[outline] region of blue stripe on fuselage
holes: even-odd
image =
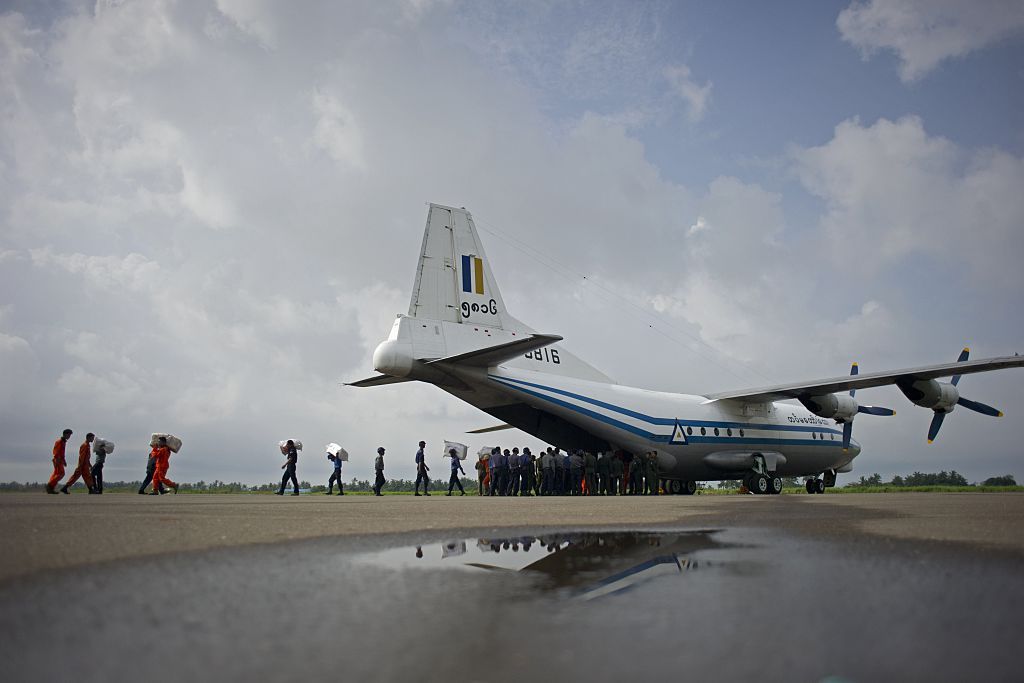
[[[591,412],[574,405],[565,403],[552,398],[508,383],[536,388],[572,398],[655,425],[675,426],[676,418],[657,418],[592,398],[560,389],[513,378],[488,375],[489,378],[510,387],[524,392],[577,410],[586,414]],[[821,432],[840,435],[842,431],[822,425],[804,426],[798,425],[761,424],[745,422],[716,421],[679,419],[679,423],[684,426],[752,429],[774,431]],[[717,443],[721,437],[712,437]],[[615,420],[614,424],[622,424]],[[804,441],[796,441],[802,445]]]

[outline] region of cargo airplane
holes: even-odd
[[[862,447],[851,437],[854,418],[861,414],[886,416],[895,414],[891,409],[859,404],[855,391],[894,383],[913,404],[935,412],[926,438],[934,440],[945,417],[958,406],[990,416],[1002,416],[998,409],[960,396],[958,385],[961,375],[1024,366],[1024,356],[969,360],[966,348],[955,362],[892,371],[859,374],[854,364],[851,375],[700,396],[653,391],[621,385],[567,350],[559,335],[538,333],[507,312],[472,217],[465,209],[430,204],[408,315],[398,314],[388,338],[377,347],[372,358],[376,376],[349,384],[358,388],[412,381],[428,382],[498,419],[502,424],[473,432],[480,433],[515,427],[557,447],[607,453],[616,450],[637,453],[656,452],[661,473],[671,494],[693,494],[699,481],[739,479],[755,494],[781,493],[783,477],[806,477],[807,493],[822,493],[835,484],[837,472],[849,472]]]

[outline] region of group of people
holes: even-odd
[[[489,456],[478,461],[477,468],[480,495],[500,496],[565,495],[657,495],[663,491],[656,451],[641,455],[620,452],[609,454],[580,451],[562,453],[559,449],[548,447],[538,458],[527,446],[521,453],[518,448],[503,449],[494,446]]]
[[[95,439],[95,433],[89,432],[80,446],[77,466],[70,478],[59,488],[59,493],[70,494],[69,488],[81,478],[86,486],[89,494],[102,494],[104,486],[103,481],[103,471],[108,450],[104,448],[97,448],[95,462],[91,462],[91,447]],[[173,489],[176,495],[179,485],[168,478],[167,474],[169,467],[170,450],[166,437],[160,437],[150,452],[147,464],[146,474],[138,493],[145,494],[148,486],[152,483],[152,495],[165,494],[167,488]],[[53,472],[45,487],[47,494],[57,494],[59,485],[66,471],[66,445],[73,434],[73,429],[64,429],[60,438],[55,441],[52,452]]]

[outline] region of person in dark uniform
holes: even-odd
[[[570,457],[571,485],[571,494],[575,496],[582,496],[582,486],[584,471],[584,459],[580,451],[576,451]]]
[[[328,452],[327,457],[333,464],[333,472],[329,480],[329,488],[325,495],[332,495],[334,482],[336,481],[339,489],[338,495],[344,495],[342,479],[342,461],[340,454],[336,456]]]
[[[629,495],[642,495],[643,491],[643,471],[644,465],[639,454],[634,454],[631,459],[629,465]]]
[[[615,452],[607,456],[610,458],[609,467],[609,495],[621,495],[621,485],[624,469],[622,460]]]
[[[567,449],[566,453],[561,455],[563,480],[562,485],[563,495],[571,495],[572,489],[571,464],[571,457]]]
[[[377,455],[375,461],[375,475],[374,494],[377,496],[382,496],[381,490],[385,483],[384,472],[384,458],[385,450],[382,446],[377,449]]]
[[[520,491],[521,478],[522,474],[520,467],[520,455],[518,447],[514,447],[510,455],[508,455],[509,463],[509,480],[506,486],[506,495],[513,496],[518,496]]]
[[[595,469],[598,481],[598,493],[601,495],[609,495],[610,460],[607,454],[603,453],[598,453]]]
[[[597,465],[597,457],[592,453],[588,451],[584,455],[584,476],[586,484],[586,495],[595,497],[598,493],[597,488],[597,477],[596,473]]]
[[[425,462],[424,450],[426,443],[420,440],[418,449],[415,456],[415,461],[417,476],[415,483],[415,495],[420,497],[419,487],[422,480],[424,488],[424,495],[429,496],[429,486],[430,480],[428,474],[429,468]]]
[[[287,483],[290,479],[293,485],[293,491],[292,496],[299,496],[299,486],[296,473],[297,463],[297,450],[293,440],[288,440],[286,444],[286,461],[282,468],[284,471],[279,491],[275,495],[284,495],[284,491]]]
[[[451,496],[454,485],[458,487],[462,496],[466,495],[463,487],[459,478],[459,472],[464,476],[466,474],[461,465],[461,461],[458,457],[455,448],[449,449],[449,455],[451,459],[451,472],[448,489],[447,496]]]
[[[521,496],[532,496],[534,487],[535,459],[528,447],[524,447],[523,451],[520,457]]]
[[[94,481],[94,490],[96,494],[102,494],[103,490],[103,470],[107,453],[107,444],[98,444],[94,450],[96,457],[92,467],[91,473]]]
[[[659,482],[660,478],[659,471],[659,465],[656,450],[649,453],[646,463],[645,480],[645,494],[654,495],[659,495]]]
[[[498,481],[500,472],[501,458],[501,454],[500,447],[495,446],[492,450],[488,461],[489,473],[489,485],[488,496],[496,496],[498,489]]]

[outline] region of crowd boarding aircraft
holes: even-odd
[[[893,415],[890,409],[858,404],[856,390],[895,384],[913,404],[935,411],[928,434],[929,443],[935,438],[945,416],[958,406],[990,416],[1002,416],[997,409],[961,396],[957,388],[961,375],[1024,366],[1024,355],[970,361],[965,348],[957,362],[858,375],[856,364],[847,376],[699,396],[646,390],[620,385],[561,345],[562,336],[537,333],[507,312],[472,218],[466,209],[430,204],[409,313],[397,316],[389,336],[374,351],[373,364],[379,375],[349,384],[360,388],[410,381],[428,382],[498,419],[502,424],[475,433],[515,427],[559,448],[608,453],[615,450],[637,453],[656,452],[661,474],[670,493],[693,494],[699,481],[741,479],[754,494],[781,493],[783,477],[807,477],[807,493],[820,493],[835,484],[837,472],[849,472],[861,447],[850,435],[857,414]]]

